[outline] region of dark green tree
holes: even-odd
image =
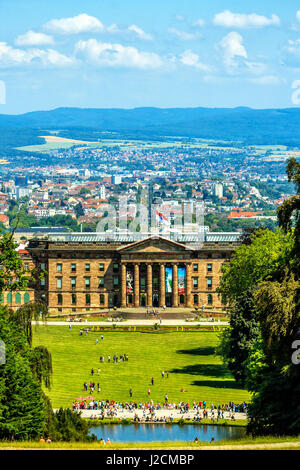
[[[230,329],[226,329],[221,335],[221,342],[217,350],[218,354],[220,354],[235,378],[239,383],[244,384],[246,375],[246,368],[245,363],[259,336],[260,332],[258,324],[256,309],[254,305],[252,290],[249,290],[238,297],[231,311],[230,318]]]

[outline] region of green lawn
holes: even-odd
[[[44,345],[51,351],[53,360],[53,382],[51,390],[48,394],[54,407],[70,407],[75,397],[84,397],[91,394],[83,391],[84,380],[89,384],[92,379],[96,384],[94,397],[119,401],[130,401],[129,388],[133,388],[133,399],[138,402],[148,400],[147,389],[151,390],[150,398],[157,402],[163,402],[165,393],[169,398],[169,402],[206,400],[208,404],[249,401],[250,397],[248,392],[238,387],[219,357],[214,355],[214,349],[218,342],[218,334],[209,332],[159,333],[143,333],[103,332],[104,340],[100,341],[100,332],[79,335],[80,326],[73,326],[70,332],[68,326],[49,326],[39,326],[34,331],[34,346]],[[112,359],[114,354],[118,355],[126,353],[130,361],[113,364]],[[169,378],[161,378],[162,370],[169,372]],[[100,354],[104,354],[105,362],[100,364],[99,360]],[[100,383],[101,393],[96,392],[98,382]],[[107,362],[107,354],[111,355],[111,363]],[[92,366],[96,370],[93,378],[91,374]],[[96,374],[99,367],[101,370],[100,377]],[[151,377],[155,379],[151,386]],[[182,387],[187,392],[181,392]],[[96,337],[99,341],[96,346]]]

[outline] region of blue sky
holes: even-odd
[[[130,108],[144,106],[173,107],[225,107],[246,106],[261,108],[300,106],[300,1],[260,0],[243,1],[227,0],[180,0],[58,0],[0,0],[0,113],[18,113],[62,107],[119,107]]]

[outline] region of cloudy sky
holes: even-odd
[[[97,0],[0,0],[0,113],[18,113],[62,107],[121,107],[128,108],[144,106],[173,107],[224,107],[247,106],[259,108],[300,106],[300,0],[209,0]]]

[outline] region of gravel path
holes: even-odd
[[[197,411],[191,410],[186,413],[181,413],[180,410],[172,409],[161,409],[159,410],[155,410],[155,416],[158,418],[162,418],[164,417],[169,418],[171,415],[174,419],[178,419],[182,418],[185,419],[189,418],[192,419],[197,416]],[[117,410],[113,417],[118,419],[129,418],[133,418],[136,413],[140,419],[143,417],[143,410],[141,409],[131,411],[127,410],[121,411],[122,410]],[[89,418],[92,416],[101,417],[101,411],[97,410],[80,410],[82,413],[82,417]],[[243,420],[247,419],[247,415],[244,413],[234,413],[235,420]],[[226,411],[224,414],[224,419],[230,419],[232,413]],[[105,417],[112,418],[112,416],[107,414],[107,410],[105,413]],[[208,410],[208,418],[211,418],[211,412],[212,411]],[[149,416],[149,414],[146,410],[145,416]],[[201,410],[200,415],[203,419],[203,414]],[[217,414],[215,410],[215,422]]]

